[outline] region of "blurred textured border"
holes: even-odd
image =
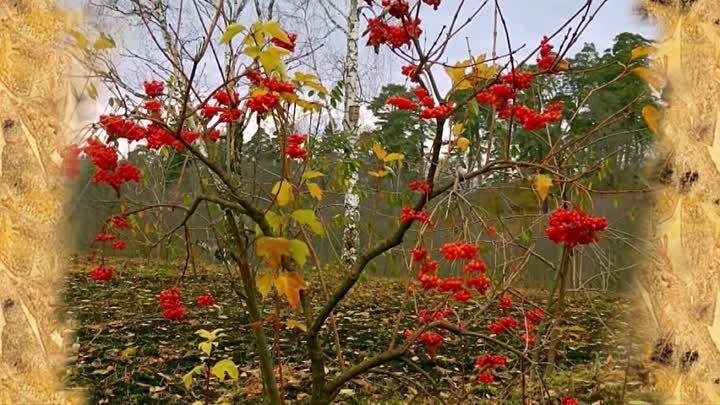
[[[648,309],[648,357],[653,373],[653,385],[666,404],[691,404],[720,405],[720,0],[641,0],[640,7],[645,17],[655,20],[661,33],[654,58],[654,70],[659,80],[667,83],[662,95],[668,106],[661,113],[658,143],[658,190],[654,204],[652,228],[648,230],[648,240],[655,246],[648,258],[648,266],[640,277],[639,302]]]
[[[79,395],[64,391],[61,383],[65,361],[64,350],[69,334],[58,318],[60,294],[67,256],[63,250],[62,223],[68,189],[66,181],[58,175],[61,162],[60,153],[77,103],[66,74],[71,61],[62,44],[73,22],[69,14],[63,13],[49,0],[0,0],[0,359],[0,404],[80,404]]]

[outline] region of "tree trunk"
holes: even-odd
[[[641,276],[641,284],[646,292],[644,303],[649,310],[648,343],[652,344],[663,339],[672,343],[674,356],[670,365],[658,366],[656,373],[657,387],[669,403],[720,403],[720,276],[720,135],[720,84],[715,73],[720,69],[720,28],[715,20],[720,14],[720,4],[715,0],[698,0],[692,5],[663,5],[648,0],[645,5],[650,13],[657,18],[666,34],[654,59],[659,62],[658,71],[666,73],[672,92],[665,91],[664,98],[670,103],[663,113],[659,134],[660,147],[667,155],[673,171],[672,181],[658,192],[650,230],[650,238],[654,244],[653,260]]]
[[[351,0],[347,20],[347,43],[345,67],[345,99],[343,125],[343,131],[348,140],[345,152],[345,159],[349,162],[354,162],[356,158],[355,149],[359,135],[358,123],[360,106],[359,95],[358,61],[359,57],[358,45],[359,35],[359,7],[358,0]],[[357,257],[357,250],[359,246],[359,230],[358,232],[360,199],[357,188],[359,177],[358,171],[353,167],[348,178],[344,204],[344,211],[346,223],[344,227],[342,260],[343,268],[347,271],[353,267]]]

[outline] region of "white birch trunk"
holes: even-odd
[[[358,45],[359,35],[359,7],[358,0],[350,0],[347,22],[347,45],[345,67],[345,99],[343,125],[343,132],[348,138],[348,146],[345,152],[345,159],[352,162],[356,159],[355,148],[359,134],[358,124],[360,104],[359,97],[358,61],[359,57]],[[357,189],[359,174],[356,170],[352,170],[348,179],[344,203],[344,214],[346,222],[343,237],[342,264],[347,271],[353,266],[357,258],[357,251],[359,243],[359,234],[358,230],[360,198]]]

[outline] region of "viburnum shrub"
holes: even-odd
[[[434,0],[366,0],[365,14],[367,45],[379,50],[382,46],[403,60],[401,74],[412,83],[411,97],[388,97],[387,108],[408,111],[433,128],[424,173],[402,184],[403,202],[386,237],[359,251],[353,266],[339,271],[342,280],[335,285],[320,283],[326,291],[309,290],[305,276],[309,261],[320,278],[325,267],[315,247],[318,242],[330,244],[322,218],[323,178],[335,176],[338,184],[344,184],[341,174],[326,172],[315,148],[316,135],[300,128],[301,117],[320,123],[333,97],[316,75],[290,70],[286,62],[304,42],[302,36],[287,32],[275,21],[260,21],[247,27],[235,22],[217,31],[222,24],[208,24],[195,55],[175,67],[183,72],[167,78],[148,78],[139,89],[117,93],[112,112],[100,116],[94,133],[80,145],[71,145],[62,152],[64,175],[77,176],[81,154],[93,165],[93,184],[113,189],[120,199],[127,187],[143,188],[141,171],[119,153],[120,144],[160,156],[180,156],[202,169],[201,194],[181,204],[171,198],[161,203],[129,209],[127,205],[106,221],[95,236],[89,260],[90,276],[99,282],[110,282],[114,270],[105,262],[108,251],[126,249],[128,232],[134,230],[146,210],[176,209],[184,212],[183,220],[160,239],[182,232],[191,257],[189,220],[206,206],[219,207],[221,214],[213,223],[222,223],[221,242],[229,248],[233,282],[228,285],[242,301],[251,326],[246,332],[253,336],[267,404],[283,404],[283,349],[279,344],[283,333],[301,333],[305,342],[304,355],[310,368],[308,401],[313,405],[331,404],[349,382],[382,366],[394,366],[414,352],[434,358],[448,346],[461,344],[463,359],[474,365],[472,380],[482,387],[516,384],[507,369],[520,365],[533,376],[542,372],[538,356],[549,341],[553,318],[562,314],[556,307],[536,305],[511,286],[511,280],[526,269],[527,259],[509,260],[516,268],[501,269],[487,259],[488,240],[518,243],[512,229],[476,214],[482,232],[451,226],[458,234],[435,246],[432,236],[446,228],[447,216],[442,204],[456,204],[477,213],[462,194],[462,186],[476,180],[508,176],[522,181],[534,178],[532,186],[540,202],[568,203],[550,196],[554,182],[560,182],[571,197],[576,189],[585,192],[590,188],[578,182],[586,174],[569,162],[578,149],[586,147],[593,137],[558,141],[541,160],[521,161],[510,153],[530,132],[544,139],[546,131],[560,131],[570,120],[562,100],[555,96],[538,107],[534,100],[545,97],[537,77],[550,82],[567,70],[562,56],[577,38],[562,42],[557,53],[552,52],[556,35],[544,36],[535,50],[510,50],[510,54],[490,61],[483,55],[454,64],[441,63],[448,44],[467,24],[453,24],[436,40],[427,33],[418,14],[429,15],[446,7],[451,16],[458,2]],[[388,347],[360,358],[349,357],[334,317],[370,263],[385,253],[399,255],[404,241],[415,244],[408,255],[406,300],[396,315]],[[608,225],[606,219],[575,210],[559,208],[548,217],[547,238],[563,246],[564,258],[557,270],[564,281],[572,249],[595,242]],[[240,174],[243,153],[236,153],[250,122],[264,126],[266,135],[259,142],[273,151],[277,169],[273,186],[265,187]],[[185,306],[181,276],[177,284],[157,293],[159,313],[170,322],[211,315],[212,311],[197,309],[219,305],[209,292],[194,299],[195,305]],[[381,194],[396,170],[406,164],[402,151],[387,151],[380,142],[373,142],[367,178]],[[221,68],[223,81],[208,90],[201,66],[219,46],[228,47],[229,64]],[[238,371],[234,365],[202,363],[183,378],[189,391],[196,374],[207,380]],[[329,369],[322,334],[335,334],[337,366]],[[497,124],[492,138],[479,137],[478,123],[486,121],[482,110]],[[459,163],[468,153],[487,156],[479,166],[460,167]],[[201,331],[208,358],[216,344],[217,332]],[[443,92],[438,80],[438,71],[448,74],[451,89]],[[549,398],[543,384],[537,384],[537,396]],[[581,33],[588,22],[582,18],[575,31]],[[126,83],[110,89],[134,89]],[[554,398],[571,405],[572,397]],[[535,57],[536,67],[526,64]],[[479,14],[487,2],[477,5]]]

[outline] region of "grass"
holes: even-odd
[[[91,402],[98,404],[157,404],[190,403],[201,394],[199,389],[185,390],[180,378],[200,362],[195,330],[223,328],[228,331],[219,348],[223,357],[229,357],[241,367],[239,383],[212,387],[216,398],[221,396],[234,404],[259,404],[262,390],[253,342],[243,310],[236,297],[227,287],[229,280],[226,274],[216,271],[203,272],[201,276],[184,278],[182,289],[187,307],[187,319],[176,324],[162,319],[157,300],[158,293],[176,282],[177,276],[163,267],[134,264],[119,269],[108,284],[97,284],[80,271],[68,274],[65,292],[65,314],[76,324],[77,338],[66,382],[73,387],[84,387]],[[646,399],[643,363],[628,355],[640,351],[630,345],[631,329],[620,316],[630,310],[630,302],[622,296],[588,292],[571,295],[564,323],[559,362],[561,371],[547,376],[546,383],[556,393],[570,393],[591,403],[614,404],[625,390],[625,398]],[[349,385],[337,402],[348,404],[378,404],[435,403],[424,391],[455,392],[465,391],[478,402],[494,392],[472,382],[474,357],[494,350],[480,342],[465,340],[462,345],[453,337],[431,359],[420,347],[408,356],[423,370],[417,371],[400,362],[390,364]],[[403,284],[397,280],[370,277],[362,280],[336,314],[345,360],[353,363],[384,349],[390,340],[396,314],[401,305]],[[305,361],[302,331],[284,330],[278,342],[283,353],[284,392],[290,403],[302,403],[309,391],[309,363]],[[481,329],[500,314],[494,309],[479,312],[485,303],[469,305],[467,315],[478,318],[472,328]],[[214,295],[219,305],[213,308],[200,308],[190,302],[207,291]],[[516,381],[520,371],[518,361],[512,359],[507,369],[498,375],[499,379]],[[328,359],[335,359],[333,336],[325,332],[323,343]],[[413,324],[415,316],[405,316],[400,332]],[[518,392],[509,392],[503,404],[512,404]],[[540,304],[541,293],[528,291],[527,295]],[[337,363],[328,360],[329,373],[337,371]],[[298,315],[284,313],[282,319],[300,319]],[[320,284],[310,275],[311,289]],[[537,384],[531,383],[527,390],[538,389]]]

